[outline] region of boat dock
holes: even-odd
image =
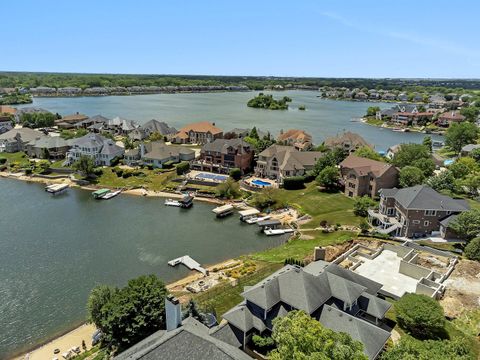
[[[275,229],[281,226],[281,222],[279,220],[275,219],[270,219],[272,220],[268,220],[258,221],[257,224],[263,230],[267,229],[265,228]]]
[[[168,262],[168,266],[169,265],[173,267],[179,264],[183,264],[184,265],[191,270],[195,270],[198,271],[204,275],[207,275],[207,270],[201,266],[198,262],[193,259],[188,255],[186,255],[172,260]]]
[[[67,184],[52,184],[54,185],[49,185],[45,187],[45,191],[50,193],[54,195],[59,194],[65,191],[70,186]]]
[[[242,221],[246,221],[246,220],[255,216],[259,214],[260,213],[259,210],[258,210],[254,208],[250,208],[245,210],[239,211],[240,219]]]
[[[214,208],[212,211],[213,212],[217,215],[216,216],[220,218],[232,214],[234,209],[234,206],[230,204],[229,204]]]

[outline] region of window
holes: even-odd
[[[425,215],[428,216],[436,216],[436,210],[425,210]]]
[[[353,183],[349,183],[348,186],[353,189],[355,189],[355,184]]]
[[[415,224],[420,224],[420,221],[418,220],[413,220],[412,223]]]
[[[424,221],[424,226],[426,226],[424,227],[429,226],[430,221],[429,223],[429,221]]]

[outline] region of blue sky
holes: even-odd
[[[180,74],[313,76],[324,77],[437,77],[480,78],[480,30],[478,19],[480,12],[480,2],[476,0],[356,1],[352,0],[284,1],[228,1],[158,1],[138,0],[134,1],[110,0],[23,0],[19,1],[2,1],[0,71],[44,71],[67,72]]]

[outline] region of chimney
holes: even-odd
[[[321,260],[325,260],[326,251],[324,248],[320,247],[315,247],[314,249],[313,260],[316,261]]]
[[[168,295],[165,300],[166,331],[171,331],[176,329],[181,325],[182,321],[181,306],[178,299],[172,295]]]
[[[142,159],[145,155],[145,147],[144,143],[142,143],[140,145],[140,149],[141,157]]]

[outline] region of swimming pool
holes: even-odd
[[[196,178],[206,179],[210,180],[221,181],[225,181],[229,178],[228,177],[227,175],[214,174],[210,173],[201,173],[197,175],[196,174]]]
[[[273,185],[269,182],[264,181],[257,179],[253,180],[250,182],[255,185],[265,187],[271,186]]]

